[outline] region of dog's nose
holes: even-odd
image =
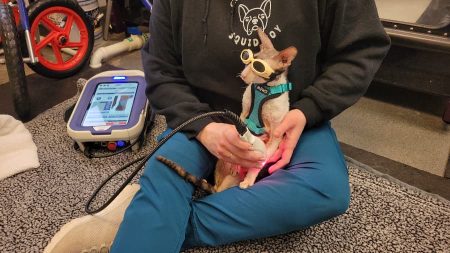
[[[258,20],[257,19],[253,19],[252,22],[255,26],[258,22]]]

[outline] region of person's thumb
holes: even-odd
[[[282,137],[290,127],[286,118],[275,128],[273,135],[274,134],[275,137],[278,138]]]

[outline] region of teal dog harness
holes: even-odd
[[[281,84],[276,86],[268,86],[267,83],[257,84],[252,84],[251,89],[252,102],[249,114],[245,120],[248,128],[254,135],[258,136],[264,134],[265,130],[261,115],[263,104],[270,99],[277,98],[283,93],[292,90],[292,83],[288,82],[288,83]]]

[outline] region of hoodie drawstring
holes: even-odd
[[[203,37],[203,42],[206,46],[207,41],[208,31],[207,21],[209,13],[209,10],[210,0],[205,0],[205,6],[204,15],[202,19],[203,34],[204,38]]]
[[[236,7],[238,0],[232,0],[230,4],[231,9],[230,10],[230,23],[229,21],[230,28],[229,26],[230,33],[234,33],[234,14],[236,10]]]
[[[208,29],[207,22],[209,14],[210,4],[210,0],[205,0],[205,4],[204,15],[201,21],[202,22],[203,32],[203,42],[205,46],[207,43]],[[230,4],[231,9],[230,10],[230,26],[229,28],[231,33],[235,32],[234,31],[234,14],[236,10],[236,8],[237,2],[240,0],[232,0]]]

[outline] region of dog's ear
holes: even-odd
[[[249,11],[248,7],[243,4],[241,4],[238,6],[238,10],[240,21],[243,22],[245,17]]]
[[[291,47],[285,49],[279,52],[279,54],[274,58],[278,63],[279,64],[278,68],[285,68],[291,65],[291,64],[293,60],[296,57],[297,53],[297,49],[295,47],[291,46]]]
[[[271,0],[266,0],[264,1],[263,2],[260,7],[265,13],[268,19],[271,15]]]
[[[259,37],[261,42],[260,49],[261,51],[270,49],[274,49],[274,47],[269,37],[265,34],[261,28],[259,28],[257,29],[258,35]]]

